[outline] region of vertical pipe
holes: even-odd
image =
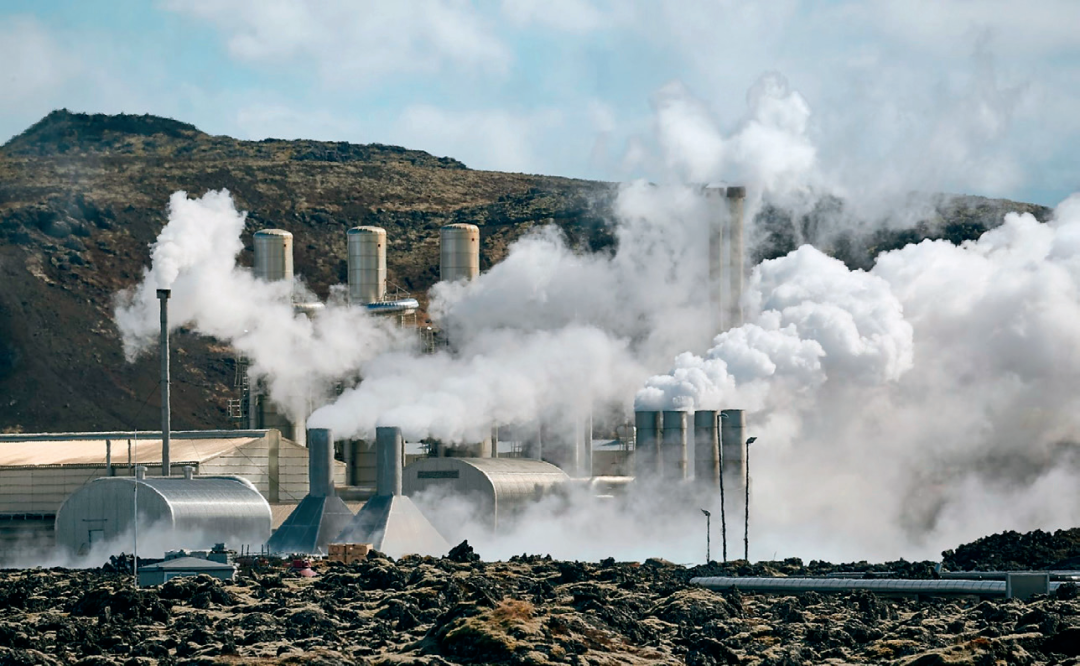
[[[106,475],[110,477],[114,476],[113,472],[112,457],[112,444],[111,439],[106,439]]]
[[[636,475],[642,479],[653,478],[660,475],[662,462],[660,453],[662,416],[660,411],[635,411],[636,438],[635,453],[635,465]]]
[[[377,476],[376,481],[376,495],[383,496],[402,495],[402,468],[404,443],[400,428],[392,427],[376,427],[376,434]]]
[[[335,494],[333,476],[333,439],[331,430],[323,428],[312,428],[307,431],[306,438],[308,445],[308,466],[309,488],[308,495],[314,497],[330,497]]]
[[[745,412],[740,409],[729,409],[721,411],[721,449],[723,482],[726,492],[726,513],[736,519],[745,513],[746,475]]]
[[[662,474],[665,479],[681,481],[687,479],[688,440],[687,442],[689,415],[684,411],[663,411],[663,436],[661,449],[662,463]]]
[[[699,410],[694,413],[694,436],[695,440],[694,471],[695,484],[703,490],[714,491],[719,488],[721,462],[719,442],[719,434],[717,430],[717,412],[713,410]]]
[[[728,296],[729,314],[726,324],[728,328],[735,328],[741,326],[743,322],[742,301],[745,274],[744,237],[744,207],[746,192],[745,187],[738,186],[727,188],[727,195],[731,230],[729,248],[730,252],[729,265],[730,291]]]
[[[168,327],[168,300],[170,296],[170,289],[157,289],[157,295],[160,305],[161,404],[162,455],[161,468],[162,476],[171,476],[170,445],[171,416],[170,411],[170,358]]]
[[[593,462],[592,458],[593,450],[593,418],[591,410],[585,415],[578,429],[579,436],[578,445],[578,466],[579,476],[583,478],[592,478],[593,474]]]
[[[724,319],[723,274],[724,229],[727,218],[727,212],[723,210],[725,189],[717,187],[707,187],[704,191],[708,213],[709,226],[708,251],[708,281],[711,307],[714,319],[715,331],[722,331]]]

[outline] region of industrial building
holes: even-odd
[[[146,535],[152,534],[155,548],[199,547],[225,541],[236,544],[261,546],[270,537],[272,516],[268,502],[248,480],[233,476],[206,476],[195,478],[190,466],[184,476],[146,478],[140,466],[135,477],[102,477],[87,483],[70,495],[57,512],[55,524],[56,548],[71,554],[87,554],[95,544],[113,541],[122,536],[135,533],[134,518],[138,516],[138,528]]]
[[[58,510],[68,496],[90,481],[105,477],[134,477],[136,465],[144,466],[148,476],[160,476],[162,456],[162,437],[160,432],[126,432],[31,434],[0,434],[0,559],[53,547],[54,541],[54,524]],[[196,476],[238,476],[248,480],[282,520],[308,492],[308,450],[281,436],[276,429],[171,432],[171,459],[174,467],[191,467]],[[344,464],[334,461],[334,483],[344,484]]]
[[[478,517],[484,520],[494,529],[498,529],[501,521],[506,522],[526,506],[547,496],[570,478],[564,471],[552,464],[538,460],[515,458],[460,458],[445,457],[418,460],[404,469],[403,488],[405,495],[412,496],[424,493],[467,498],[473,501],[478,511]]]

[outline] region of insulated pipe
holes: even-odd
[[[376,427],[376,451],[377,459],[376,482],[376,496],[382,496],[402,495],[402,470],[404,442],[400,428],[392,427]]]
[[[642,479],[659,476],[661,471],[662,459],[660,454],[662,417],[660,411],[635,411],[636,438],[635,453],[635,462],[636,476]]]
[[[661,450],[661,473],[665,479],[682,481],[687,479],[688,471],[688,432],[689,414],[684,411],[663,411],[662,445]]]
[[[168,323],[168,300],[170,296],[170,289],[157,289],[157,295],[160,305],[160,333],[161,393],[162,450],[161,471],[162,475],[167,477],[171,475],[170,445],[171,416],[170,411],[170,357]]]
[[[1002,597],[1006,595],[1006,582],[987,580],[920,580],[898,579],[836,579],[781,577],[776,578],[756,577],[697,577],[690,580],[691,584],[718,591],[735,590],[787,594],[796,594],[810,592],[848,592],[858,590],[868,590],[879,594],[972,595]],[[1055,591],[1060,583],[1049,583],[1049,592]]]
[[[578,476],[582,478],[591,478],[593,474],[593,462],[592,458],[593,448],[593,417],[590,410],[580,421],[576,430],[575,442],[577,463],[576,467]]]
[[[747,486],[746,469],[746,458],[745,411],[740,409],[721,410],[720,427],[720,440],[723,482],[725,490],[727,515],[733,517],[742,516],[745,510],[745,495]]]
[[[312,428],[307,430],[307,440],[309,463],[308,475],[309,479],[309,488],[308,495],[312,497],[332,497],[335,493],[333,478],[333,457],[334,453],[332,433],[330,429],[320,428]]]
[[[718,490],[720,485],[721,460],[717,425],[718,413],[713,410],[699,410],[694,413],[694,439],[695,443],[694,452],[694,475],[695,483],[704,489]]]
[[[743,325],[742,300],[744,285],[744,205],[746,193],[746,187],[737,186],[727,188],[726,194],[728,202],[730,225],[729,248],[729,282],[728,309],[727,328],[735,328]]]

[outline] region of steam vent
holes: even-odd
[[[450,546],[412,501],[402,493],[404,442],[399,428],[377,427],[376,432],[377,478],[376,495],[367,501],[349,525],[340,534],[337,541],[344,543],[370,543],[377,550],[395,558],[410,554],[441,556],[450,551]]]
[[[337,497],[333,481],[333,439],[330,429],[308,429],[307,438],[309,458],[309,492],[285,521],[274,533],[266,544],[272,553],[289,554],[299,553],[326,555],[327,546],[352,520],[353,514],[341,499]]]

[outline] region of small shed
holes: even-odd
[[[126,540],[115,549],[130,551],[134,512],[137,503],[140,541],[160,552],[172,548],[199,548],[221,543],[261,545],[270,537],[272,516],[270,506],[252,483],[240,477],[217,476],[213,477],[156,477],[152,478],[110,477],[95,479],[72,493],[60,508],[56,517],[56,542],[58,547],[77,554],[86,553],[99,542],[113,542],[121,536]]]
[[[139,587],[160,585],[174,578],[204,574],[223,580],[232,581],[235,576],[237,568],[233,565],[192,557],[182,557],[169,560],[156,564],[140,567],[138,573]]]
[[[561,487],[570,478],[564,471],[549,463],[533,459],[509,458],[444,458],[434,457],[416,461],[405,468],[403,474],[403,492],[410,497],[428,491],[469,498],[477,504],[479,515],[490,520],[491,528],[496,529],[521,510]]]

